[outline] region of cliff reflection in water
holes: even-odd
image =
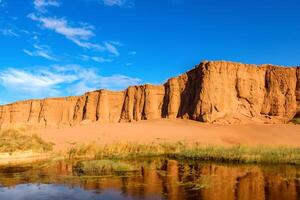
[[[41,184],[44,192],[48,186],[52,188],[52,195],[52,199],[54,194],[53,189],[63,185],[64,190],[75,190],[80,193],[89,193],[93,195],[93,199],[104,198],[113,198],[113,196],[103,196],[112,191],[120,196],[114,198],[135,199],[168,199],[172,200],[183,199],[199,199],[209,200],[222,199],[229,200],[233,199],[282,200],[282,199],[295,200],[300,199],[300,169],[292,166],[273,166],[213,164],[197,162],[189,162],[163,159],[163,158],[149,160],[136,160],[127,162],[139,168],[137,172],[129,174],[123,174],[119,176],[87,177],[79,177],[73,174],[72,165],[65,162],[60,162],[41,168],[2,169],[0,175],[0,199],[6,198],[17,199],[13,191],[23,187],[23,196],[31,200],[36,198],[25,195],[35,194],[27,191],[22,184],[28,184],[28,191],[32,190],[29,186],[34,187],[38,184]],[[57,193],[56,200],[63,198],[61,193]]]

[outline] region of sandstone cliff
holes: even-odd
[[[283,67],[268,65],[252,65],[220,61],[222,62],[203,62],[191,70],[177,77],[169,79],[164,85],[149,85],[133,86],[123,91],[118,92],[103,90],[93,91],[77,97],[53,98],[38,100],[28,100],[0,106],[0,123],[1,127],[13,125],[25,125],[54,127],[71,126],[87,121],[96,122],[126,122],[162,118],[182,118],[212,123],[249,123],[253,122],[270,123],[286,123],[295,116],[300,114],[300,67]]]

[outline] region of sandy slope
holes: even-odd
[[[38,132],[45,140],[54,142],[56,144],[55,149],[58,150],[63,150],[70,147],[70,143],[84,143],[95,142],[104,143],[123,142],[127,141],[145,143],[155,141],[162,141],[173,142],[181,140],[194,141],[198,141],[205,144],[214,144],[229,145],[238,144],[257,145],[261,144],[268,145],[279,145],[300,146],[300,126],[294,125],[220,125],[214,125],[185,120],[171,120],[161,119],[159,120],[153,120],[130,123],[113,123],[103,124],[93,123],[77,126],[72,128],[52,129],[46,129],[38,130]]]

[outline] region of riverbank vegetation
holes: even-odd
[[[282,164],[300,165],[300,148],[294,147],[282,147],[260,146],[252,147],[240,145],[230,146],[205,145],[198,143],[192,143],[179,142],[175,143],[152,143],[148,144],[126,143],[119,143],[104,145],[89,144],[87,145],[74,145],[68,152],[68,157],[71,159],[88,157],[94,159],[119,159],[139,157],[165,156],[170,158],[179,159],[183,159],[205,161],[230,162],[237,163],[259,163]]]
[[[292,119],[291,122],[292,123],[298,125],[300,125],[300,117],[296,117]]]
[[[205,161],[230,162],[235,163],[259,163],[282,164],[300,165],[300,147],[294,147],[250,146],[239,145],[229,146],[206,145],[196,142],[190,143],[183,141],[172,143],[158,141],[146,144],[123,142],[107,144],[99,144],[95,143],[74,145],[66,152],[59,155],[62,157],[66,157],[71,160],[80,159],[106,160],[106,161],[107,162],[83,163],[84,164],[91,164],[92,168],[103,168],[103,164],[110,166],[109,168],[116,171],[113,166],[118,166],[119,163],[113,162],[109,163],[107,160],[132,158],[141,157],[148,157],[163,156],[174,159]],[[22,129],[6,129],[0,131],[0,153],[11,153],[29,151],[42,153],[51,151],[54,144],[43,141],[38,135],[24,134]]]
[[[131,165],[121,161],[117,160],[91,160],[89,161],[81,161],[77,162],[73,169],[78,175],[82,175],[97,176],[109,174],[118,173],[122,173],[135,171],[135,168]]]
[[[24,134],[24,130],[22,129],[5,129],[0,131],[0,153],[11,153],[23,151],[43,152],[47,152],[52,150],[53,144],[51,143],[46,142],[39,137],[38,135],[34,134],[30,135]]]

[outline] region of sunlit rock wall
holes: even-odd
[[[72,126],[84,122],[129,122],[143,120],[165,118],[182,118],[212,123],[230,124],[235,123],[286,123],[295,116],[300,114],[300,67],[283,67],[268,65],[251,65],[220,61],[222,62],[203,62],[190,71],[170,79],[163,85],[150,85],[132,86],[125,90],[116,92],[104,90],[89,92],[82,96],[61,98],[51,98],[40,100],[28,100],[0,106],[0,127],[15,125],[27,125],[43,127],[55,127]]]

